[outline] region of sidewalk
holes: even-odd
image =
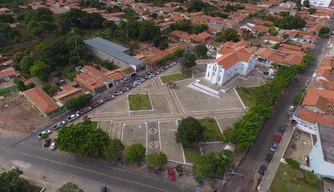
[[[86,192],[96,191],[100,191],[101,187],[106,186],[114,192],[126,191],[126,190],[118,188],[114,186],[109,186],[99,182],[72,175],[62,172],[33,165],[25,162],[13,160],[9,160],[2,157],[0,157],[0,164],[2,169],[9,170],[13,167],[16,167],[23,171],[22,178],[27,179],[30,183],[45,189],[45,192],[57,192],[60,187],[66,183],[70,181],[78,185],[82,189]]]
[[[287,127],[285,132],[276,151],[272,160],[267,167],[267,171],[266,171],[261,183],[259,184],[258,191],[264,192],[268,192],[270,188],[272,182],[275,176],[277,170],[280,164],[280,161],[283,156],[288,145],[290,141],[293,134],[294,130],[290,124],[289,125],[288,127]],[[269,149],[268,152],[269,154]]]

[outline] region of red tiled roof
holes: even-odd
[[[17,77],[20,76],[20,73],[15,71],[15,69],[10,69],[8,70],[7,68],[6,70],[0,71],[0,78],[3,78],[13,76]]]
[[[298,114],[298,116],[299,118],[312,123],[318,123],[331,126],[334,126],[334,119],[332,114],[323,115],[312,111],[310,111],[304,108],[301,108]]]
[[[334,91],[324,90],[312,88],[309,88],[306,93],[305,97],[304,97],[302,105],[315,106],[316,106],[318,100],[320,96],[327,99],[334,99]]]
[[[39,109],[45,113],[48,113],[53,111],[59,108],[59,107],[53,99],[42,90],[38,87],[37,87],[24,91],[24,93]]]
[[[252,54],[248,52],[245,48],[237,48],[232,52],[224,55],[220,57],[213,61],[223,66],[226,71],[228,69],[240,61],[248,62]]]

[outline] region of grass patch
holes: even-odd
[[[185,156],[187,162],[192,163],[194,163],[197,158],[201,156],[200,150],[198,146],[184,146],[183,148]]]
[[[148,110],[152,109],[152,108],[149,96],[146,94],[138,94],[134,95],[130,95],[128,96],[129,102],[130,110]]]
[[[277,171],[273,181],[270,187],[270,191],[273,192],[292,192],[290,191],[297,192],[319,192],[324,191],[323,187],[323,183],[321,182],[316,186],[310,185],[306,183],[303,177],[304,177],[304,172],[306,172],[302,170],[292,169],[289,165],[282,163],[280,163],[280,165]]]
[[[91,121],[90,124],[91,126],[97,128],[98,124],[98,122],[96,121]],[[77,124],[82,124],[84,122],[80,122]]]
[[[169,81],[173,82],[182,80],[187,79],[192,77],[191,74],[187,74],[183,73],[185,74],[177,73],[179,74],[174,74],[160,77],[161,80],[163,84],[165,84]]]
[[[255,102],[253,95],[253,90],[257,87],[248,87],[250,88],[243,87],[239,87],[237,88],[236,89],[236,90],[238,94],[242,100],[243,102],[246,106],[250,106],[256,103]]]
[[[34,185],[29,184],[28,187],[30,192],[40,192],[42,188]]]
[[[75,67],[71,65],[67,66],[61,70],[61,73],[69,79],[73,81],[74,78],[77,74],[76,70],[75,72]]]
[[[216,120],[212,118],[208,119],[200,119],[199,121],[201,125],[205,127],[204,136],[205,141],[222,141],[223,137]]]

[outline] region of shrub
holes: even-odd
[[[310,172],[306,172],[304,175],[305,182],[311,185],[318,185],[319,182],[316,176],[315,174],[314,176],[314,174]]]
[[[288,163],[289,164],[291,168],[296,169],[300,169],[300,165],[297,161],[292,159],[293,158],[287,158],[285,159],[286,163]]]

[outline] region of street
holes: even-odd
[[[241,164],[237,169],[237,172],[245,175],[245,179],[237,176],[233,176],[231,180],[227,183],[225,187],[222,187],[220,191],[224,191],[228,192],[233,191],[252,191],[252,185],[254,184],[248,181],[257,178],[258,171],[261,165],[264,164],[266,165],[265,158],[268,153],[271,146],[273,142],[272,138],[274,137],[278,130],[280,125],[287,124],[289,120],[289,116],[288,109],[293,102],[294,97],[301,89],[305,87],[306,83],[310,78],[316,69],[318,64],[320,63],[327,44],[330,38],[319,38],[316,46],[313,50],[314,56],[314,60],[306,70],[298,75],[300,82],[298,83],[293,81],[292,83],[278,104],[272,116],[264,125],[261,132],[260,132],[256,141],[253,146],[249,151]],[[330,27],[332,32],[334,27],[334,23],[331,19]]]

